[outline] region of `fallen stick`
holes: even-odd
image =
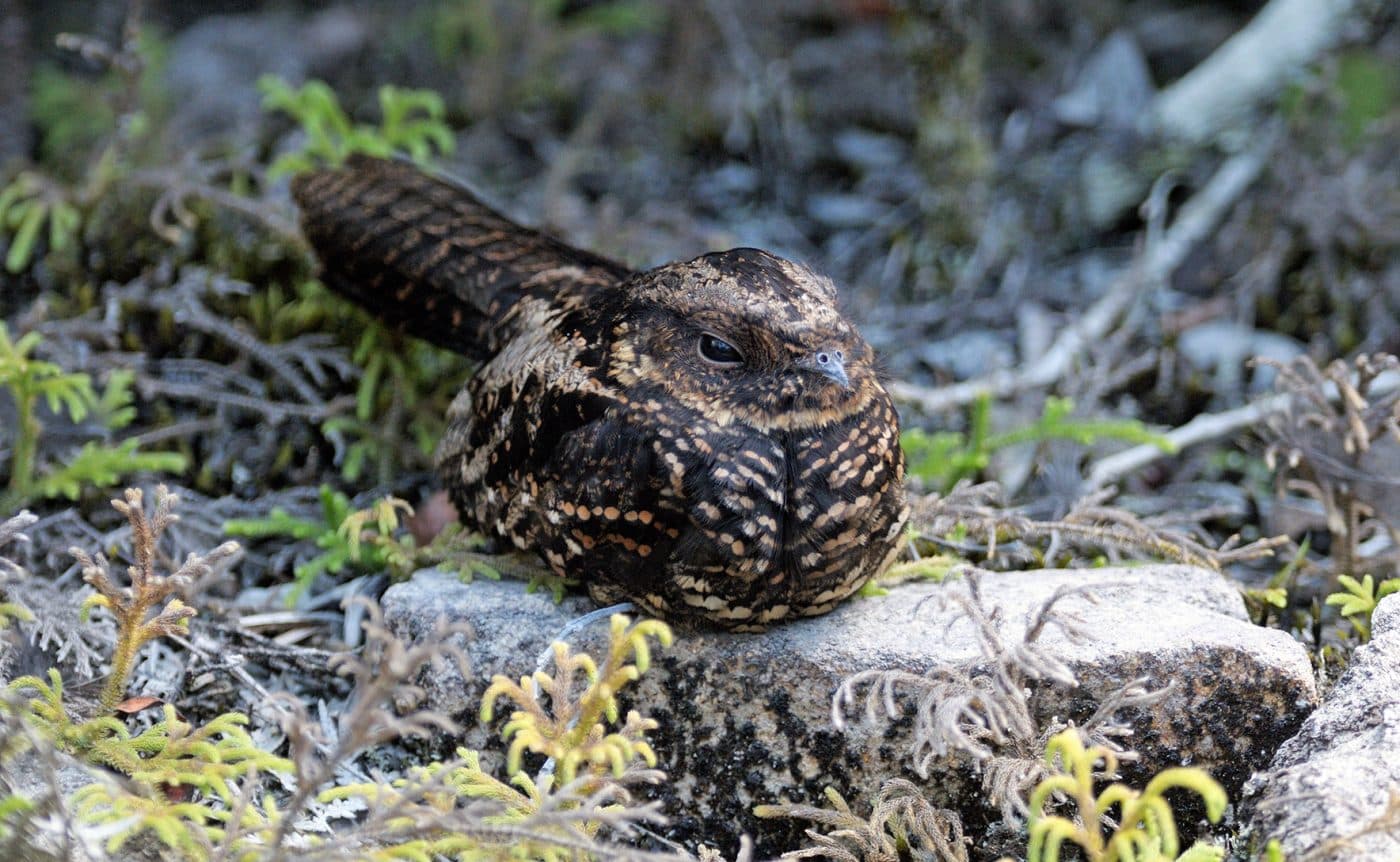
[[[1260,399],[1244,406],[1212,414],[1201,414],[1162,436],[1173,445],[1169,452],[1156,444],[1141,444],[1102,458],[1090,465],[1083,488],[1085,492],[1096,490],[1114,482],[1123,476],[1159,459],[1177,454],[1187,447],[1222,437],[1244,428],[1254,427],[1266,417],[1282,410],[1290,403],[1291,395],[1280,393]]]
[[[1252,20],[1191,71],[1160,92],[1146,116],[1152,131],[1199,144],[1241,125],[1255,107],[1281,92],[1306,66],[1343,40],[1349,23],[1365,15],[1374,4],[1369,0],[1271,0]]]
[[[1287,408],[1295,396],[1285,391],[1255,400],[1250,404],[1217,413],[1197,415],[1184,424],[1162,435],[1173,446],[1169,452],[1156,444],[1141,444],[1104,457],[1089,466],[1083,488],[1085,493],[1102,488],[1128,474],[1162,458],[1174,456],[1187,447],[1220,438],[1245,428],[1255,427],[1268,417]],[[1388,394],[1400,387],[1400,376],[1377,377],[1372,389],[1374,395]],[[1329,384],[1322,391],[1329,400],[1336,401],[1340,396],[1335,386]]]

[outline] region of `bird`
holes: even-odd
[[[300,174],[291,182],[303,232],[320,261],[320,280],[392,325],[475,360],[479,366],[450,405],[436,457],[438,473],[465,527],[539,555],[554,573],[580,581],[600,605],[628,601],[653,617],[691,627],[757,632],[781,621],[827,613],[896,560],[908,515],[898,417],[872,348],[838,307],[834,283],[805,265],[757,248],[736,248],[640,271],[518,224],[481,202],[461,182],[401,160],[355,155],[341,165]]]

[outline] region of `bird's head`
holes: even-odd
[[[765,431],[799,431],[837,422],[867,407],[880,391],[871,348],[838,309],[832,281],[801,265],[757,249],[740,248],[658,267],[635,276],[624,291],[624,309],[613,332],[609,373],[630,389],[673,398],[723,426],[738,421]]]

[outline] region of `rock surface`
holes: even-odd
[[[1306,859],[1316,862],[1392,862],[1400,857],[1400,594],[1384,598],[1372,616],[1373,640],[1356,650],[1346,671],[1328,695],[1326,702],[1306,720],[1298,734],[1281,747],[1268,770],[1254,777],[1247,787],[1244,815],[1259,846],[1278,838],[1288,859]]]
[[[975,780],[963,765],[935,762],[929,779],[919,779],[908,765],[908,720],[871,727],[854,718],[844,734],[831,725],[831,694],[845,677],[870,668],[922,671],[979,657],[978,640],[960,604],[949,599],[967,583],[956,581],[903,585],[880,597],[852,601],[825,617],[800,621],[757,635],[680,631],[676,645],[658,652],[652,669],[635,688],[636,705],[661,724],[652,741],[671,780],[664,789],[670,838],[734,853],[739,833],[750,833],[761,858],[801,845],[804,823],[753,818],[752,806],[780,800],[821,804],[822,787],[833,785],[857,807],[891,776],[916,779],[934,804],[959,808],[971,830],[997,817],[980,799]],[[1075,641],[1052,625],[1039,642],[1076,672],[1078,689],[1040,683],[1033,700],[1041,721],[1055,715],[1084,720],[1103,697],[1135,678],[1146,677],[1151,688],[1174,684],[1172,694],[1147,710],[1127,711],[1143,759],[1134,769],[1137,776],[1182,763],[1208,768],[1232,793],[1292,734],[1316,703],[1313,676],[1304,649],[1284,633],[1250,625],[1237,591],[1219,574],[1183,566],[1145,566],[1137,568],[980,574],[985,604],[1000,608],[1003,631],[1018,638],[1027,620],[1062,585],[1093,588],[1060,600],[1059,612],[1072,614],[1091,637]],[[437,572],[421,572],[384,595],[385,620],[401,637],[427,637],[439,616],[471,624],[476,636],[466,647],[473,662],[471,679],[439,674],[426,681],[431,706],[460,717],[470,747],[500,750],[494,731],[476,725],[479,696],[495,672],[517,678],[532,671],[537,657],[565,624],[590,608],[575,597],[556,607],[547,596],[527,595],[517,582],[479,582],[466,585]],[[597,650],[607,627],[597,626],[570,639],[576,649]]]

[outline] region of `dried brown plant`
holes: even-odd
[[[234,556],[240,548],[236,542],[226,542],[204,555],[191,553],[175,572],[167,576],[158,573],[160,536],[179,517],[172,512],[179,499],[160,484],[156,489],[154,510],[148,517],[143,506],[143,494],[140,489],[128,488],[122,500],[112,500],[112,506],[124,515],[130,524],[134,564],[127,568],[130,587],[120,587],[113,577],[109,563],[100,552],[95,558],[76,546],[69,551],[80,563],[85,581],[98,592],[86,605],[105,607],[115,618],[118,635],[112,658],[112,669],[100,698],[101,707],[108,712],[122,699],[138,652],[149,640],[184,632],[187,620],[197,612],[175,595],[189,582],[209,575],[218,564]],[[164,602],[164,607],[151,615]]]
[[[1036,556],[1046,563],[1074,550],[1076,559],[1089,558],[1101,553],[1147,556],[1219,570],[1227,564],[1271,556],[1276,548],[1288,543],[1287,537],[1264,538],[1240,546],[1238,536],[1229,537],[1220,547],[1211,548],[1187,533],[1165,524],[1149,522],[1122,508],[1106,504],[1114,492],[1111,488],[1096,491],[1078,500],[1061,519],[1035,520],[999,504],[1000,488],[996,483],[973,484],[962,482],[946,495],[930,494],[913,501],[912,522],[924,538],[943,544],[943,536],[964,529],[970,538],[983,537],[984,544],[978,549],[991,561],[1009,552],[1025,556],[1030,553],[1021,543],[1042,539],[1047,544]]]
[[[910,703],[913,714],[909,757],[912,768],[923,778],[930,777],[934,764],[950,757],[965,758],[980,775],[984,797],[1009,822],[1021,821],[1028,813],[1026,800],[1030,790],[1048,773],[1042,754],[1049,738],[1072,724],[1059,718],[1042,725],[1037,721],[1032,682],[1074,687],[1078,684],[1070,668],[1052,654],[1040,640],[1050,626],[1058,627],[1070,641],[1082,640],[1087,634],[1074,618],[1056,607],[1066,597],[1085,594],[1090,588],[1059,588],[1030,618],[1022,635],[1007,636],[998,608],[988,609],[975,576],[970,576],[965,590],[951,593],[976,630],[981,657],[957,664],[936,667],[923,675],[901,670],[869,670],[844,679],[833,697],[832,720],[839,729],[847,728],[847,712],[861,703],[866,722],[897,719],[906,712],[901,703]],[[1137,756],[1116,741],[1128,732],[1116,719],[1121,710],[1147,706],[1165,697],[1170,689],[1150,691],[1143,687],[1144,680],[1132,680],[1108,697],[1079,729],[1088,743],[1105,745],[1126,762]]]
[[[1277,496],[1299,494],[1321,504],[1330,538],[1330,573],[1334,582],[1337,575],[1390,574],[1400,562],[1400,446],[1400,386],[1396,382],[1400,360],[1390,354],[1359,355],[1350,364],[1339,359],[1321,369],[1306,355],[1287,364],[1258,360],[1278,370],[1277,389],[1291,397],[1289,408],[1270,417],[1263,431],[1270,442],[1264,457],[1277,476]],[[1369,540],[1381,534],[1389,536],[1383,550],[1370,554],[1366,549]]]
[[[4,556],[0,556],[0,631],[4,630],[12,620],[29,620],[34,617],[27,607],[13,596],[9,584],[24,578],[27,574],[24,569]],[[6,545],[30,541],[22,531],[38,519],[26,510],[0,523],[0,552]],[[0,642],[0,670],[2,672],[11,653]]]
[[[838,792],[829,787],[826,794],[832,808],[793,804],[758,806],[756,813],[761,817],[789,817],[811,821],[830,830],[824,833],[814,829],[805,830],[813,844],[782,855],[781,859],[827,858],[843,862],[900,862],[911,857],[944,862],[967,862],[969,840],[964,836],[960,817],[955,811],[934,808],[924,797],[917,786],[904,779],[891,779],[882,786],[868,817],[857,816]]]

